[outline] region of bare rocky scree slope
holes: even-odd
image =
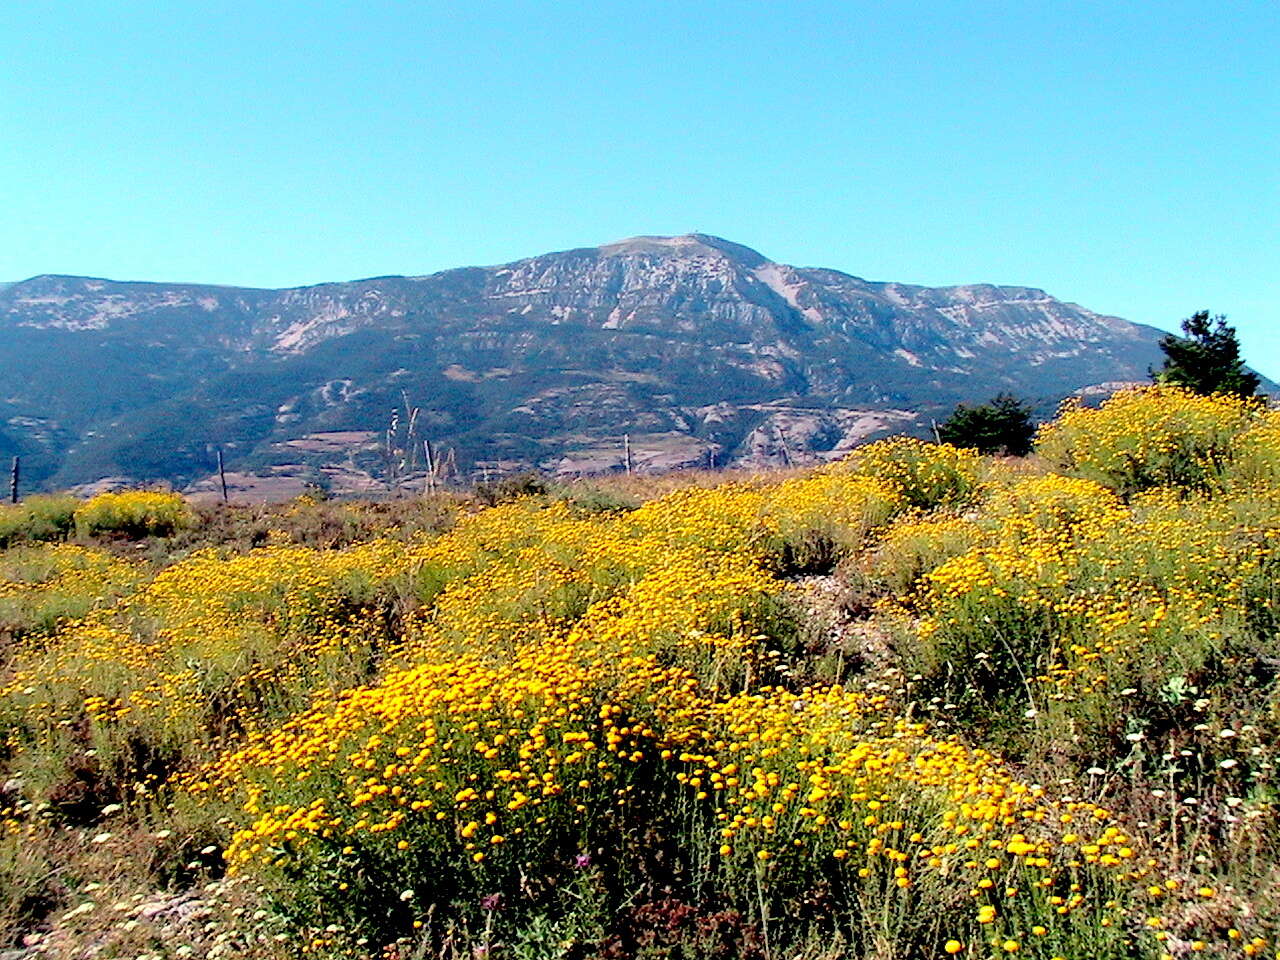
[[[835,270],[789,267],[724,239],[694,234],[680,237],[640,237],[605,246],[548,254],[496,267],[453,269],[424,277],[389,277],[280,290],[42,276],[0,287],[0,455],[23,454],[34,482],[63,486],[113,475],[183,484],[208,475],[218,444],[238,470],[365,487],[384,471],[383,440],[394,407],[420,406],[416,436],[431,439],[463,473],[531,467],[570,473],[618,467],[622,434],[630,434],[638,468],[827,458],[868,437],[892,430],[919,431],[958,401],[979,401],[1004,388],[1049,405],[1086,384],[1141,379],[1158,357],[1158,331],[1056,300],[1037,288],[982,285],[936,288],[866,281]]]

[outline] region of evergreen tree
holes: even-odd
[[[1207,310],[1201,310],[1182,322],[1184,336],[1168,335],[1161,340],[1160,346],[1166,357],[1163,367],[1152,375],[1156,382],[1182,385],[1200,394],[1227,393],[1248,397],[1255,395],[1260,382],[1259,377],[1245,369],[1235,328],[1227,324],[1225,316],[1219,315],[1212,318]]]
[[[1000,393],[988,403],[976,406],[958,405],[952,415],[938,427],[938,437],[943,442],[976,449],[983,454],[1002,454],[1022,456],[1030,452],[1035,430],[1030,405],[1007,393]]]

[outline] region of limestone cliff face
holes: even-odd
[[[396,406],[419,407],[418,433],[453,451],[460,469],[604,469],[619,463],[621,434],[631,434],[637,459],[654,467],[832,456],[866,436],[922,426],[959,400],[978,401],[1003,388],[1047,403],[1092,383],[1138,379],[1157,358],[1159,332],[1056,300],[1038,289],[984,285],[938,288],[871,282],[833,270],[790,267],[720,238],[697,235],[635,238],[610,245],[549,254],[495,267],[272,290],[45,276],[0,287],[0,379],[0,452],[21,451],[49,483],[83,482],[108,474],[182,482],[206,472],[212,445],[224,445],[245,469],[376,475],[386,458],[369,437],[384,434]]]

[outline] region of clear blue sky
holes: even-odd
[[[1094,309],[1169,328],[1201,306],[1231,315],[1256,366],[1280,377],[1280,3],[1256,2],[742,2],[257,2],[20,2],[0,10],[0,280],[48,272],[277,286],[491,263],[643,233],[709,232],[747,244],[782,262],[836,267],[867,278],[938,284],[984,281],[1034,285]]]

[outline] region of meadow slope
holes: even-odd
[[[1280,533],[1280,415],[1252,402],[1153,388],[1118,394],[1097,410],[1069,406],[1040,432],[1033,457],[1012,461],[906,438],[875,442],[824,468],[758,475],[701,473],[548,486],[534,479],[416,501],[297,501],[273,508],[195,508],[173,494],[137,491],[80,501],[50,496],[0,510],[0,957],[44,957],[981,958],[1280,957],[1280,872],[1274,769],[1280,712],[1276,587]]]

